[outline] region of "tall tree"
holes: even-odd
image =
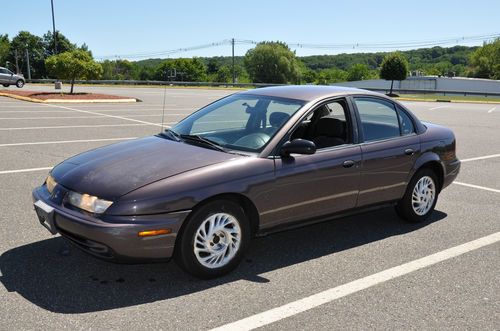
[[[15,63],[16,50],[19,64],[20,70],[27,77],[27,70],[26,49],[28,52],[31,74],[31,78],[43,78],[46,74],[44,59],[44,47],[42,38],[41,38],[26,31],[21,31],[11,40],[10,53],[8,58],[9,62]]]
[[[60,32],[56,29],[57,49],[57,53],[62,53],[73,50],[77,48],[76,44],[71,43],[68,38],[67,38]],[[44,34],[42,38],[45,52],[45,57],[50,57],[48,56],[54,55],[54,37],[52,32],[48,30],[48,32]]]
[[[490,43],[486,43],[475,51],[472,54],[470,59],[471,63],[471,71],[470,75],[474,77],[482,78],[495,79],[500,79],[500,37],[494,41]]]
[[[393,83],[395,79],[400,81],[406,79],[408,72],[408,63],[404,55],[399,52],[387,54],[382,63],[380,73],[380,78],[387,80],[391,80],[391,86],[389,95],[393,96]]]
[[[98,79],[102,74],[102,66],[93,60],[92,56],[88,52],[81,50],[75,50],[66,52],[49,57],[45,62],[49,73],[54,76],[60,79],[71,80],[71,89],[70,93],[73,94],[74,85],[75,79]]]
[[[4,34],[0,34],[0,65],[2,66],[6,66],[6,63],[9,55],[10,45],[10,41],[7,34],[3,35]],[[13,67],[9,67],[10,70]]]
[[[297,83],[300,77],[300,69],[299,64],[294,52],[292,52],[286,44],[281,42],[262,42],[246,53],[244,61],[245,67],[252,81],[256,83],[275,83],[279,84],[292,83]]]

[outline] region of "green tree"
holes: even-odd
[[[285,43],[279,42],[262,42],[246,53],[244,61],[245,68],[253,82],[260,83],[275,83],[280,84],[291,83],[295,83],[299,80],[300,74],[299,60],[296,58],[295,53],[291,51]]]
[[[20,70],[27,78],[27,73],[26,50],[28,50],[31,74],[32,78],[43,78],[46,74],[44,53],[45,51],[42,38],[41,38],[26,31],[21,31],[11,40],[10,53],[8,58],[8,62],[15,63],[16,50]]]
[[[59,79],[66,79],[71,81],[71,87],[70,94],[73,94],[74,85],[75,79],[98,79],[102,74],[103,70],[101,65],[94,61],[92,57],[88,52],[81,50],[75,50],[51,56],[45,61],[49,73]]]
[[[171,59],[163,61],[155,70],[155,79],[160,80],[184,81],[189,82],[197,82],[206,81],[207,77],[205,67],[202,61],[197,58],[188,59],[186,58],[181,58],[177,59]],[[171,72],[175,72],[175,77],[167,77]]]
[[[315,83],[322,85],[325,85],[334,83],[339,82],[343,82],[347,80],[348,73],[345,71],[340,69],[334,68],[329,68],[331,69],[326,69],[319,71],[316,78]]]
[[[395,52],[387,55],[382,62],[380,73],[380,78],[387,80],[391,80],[391,86],[389,95],[393,95],[393,84],[394,80],[402,80],[406,79],[408,72],[408,62],[404,55],[399,52]]]
[[[9,55],[10,45],[10,41],[7,34],[4,35],[0,34],[0,65],[5,66]]]
[[[73,50],[77,48],[76,44],[71,43],[62,33],[57,30],[56,29],[57,53],[62,53]],[[48,56],[54,55],[54,40],[52,32],[48,30],[48,32],[44,34],[42,38],[43,42],[45,57],[50,57]]]
[[[347,81],[358,81],[368,79],[372,76],[371,75],[370,70],[367,65],[359,63],[351,66],[349,70],[348,69]]]
[[[486,43],[475,51],[472,54],[470,58],[471,69],[470,70],[470,76],[481,78],[496,79],[500,79],[500,37],[494,41],[490,43]]]

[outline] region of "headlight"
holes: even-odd
[[[54,178],[50,175],[49,175],[45,181],[47,189],[51,195],[54,189],[57,184],[57,183]]]
[[[109,208],[113,202],[97,198],[97,197],[86,194],[81,194],[76,192],[70,191],[68,195],[68,200],[70,204],[80,209],[82,209],[92,213],[100,214],[105,212]]]

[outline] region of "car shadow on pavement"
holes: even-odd
[[[246,258],[234,272],[221,278],[210,280],[198,280],[188,275],[178,268],[174,262],[168,263],[133,265],[119,265],[98,260],[72,247],[68,250],[65,242],[60,236],[11,249],[0,256],[0,281],[9,292],[16,292],[31,302],[44,309],[58,313],[85,313],[138,305],[177,297],[201,291],[226,283],[244,279],[256,282],[268,282],[260,274],[387,238],[417,230],[446,217],[446,213],[435,211],[429,222],[416,224],[406,223],[398,218],[392,208],[386,208],[371,213],[348,217],[275,234],[255,239]]]

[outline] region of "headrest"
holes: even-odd
[[[270,123],[272,127],[280,127],[289,117],[290,116],[286,113],[282,112],[273,112],[269,117],[269,123]]]
[[[344,137],[344,122],[338,119],[331,117],[323,117],[318,120],[316,131],[316,135],[319,136],[340,137]]]

